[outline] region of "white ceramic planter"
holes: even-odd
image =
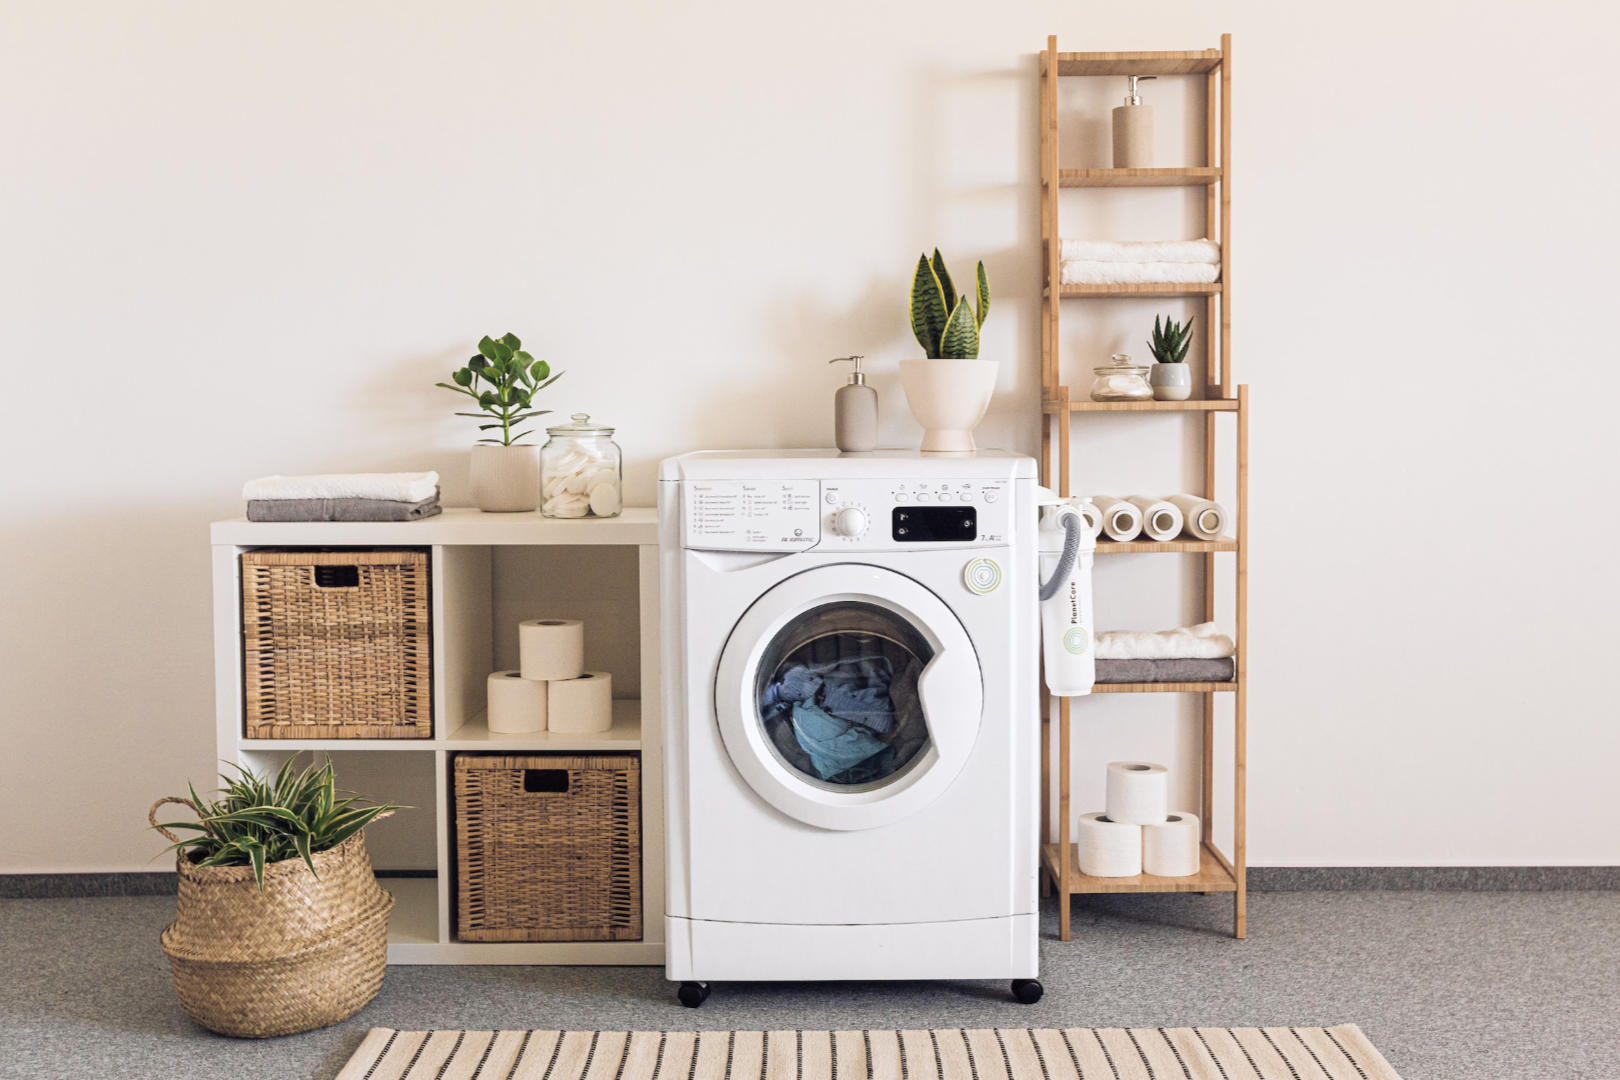
[[[1185,401],[1191,396],[1192,384],[1191,372],[1186,363],[1154,363],[1150,372],[1150,384],[1153,388],[1154,398],[1161,401]]]
[[[910,411],[925,430],[921,451],[935,453],[971,453],[976,449],[972,433],[986,412],[995,388],[998,361],[975,358],[912,358],[900,360],[901,379]]]
[[[536,510],[540,502],[540,464],[539,447],[534,445],[518,445],[508,446],[482,444],[472,447],[470,478],[474,505],[485,512],[518,512]]]

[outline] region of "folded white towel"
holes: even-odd
[[[1062,285],[1098,284],[1187,283],[1212,283],[1218,279],[1220,266],[1211,264],[1164,262],[1116,262],[1114,261],[1063,261],[1061,269]]]
[[[1096,659],[1216,659],[1234,656],[1235,644],[1230,637],[1220,632],[1214,622],[1156,632],[1132,631],[1103,631],[1096,634]]]
[[[1203,238],[1195,240],[1175,241],[1134,241],[1062,240],[1061,261],[1156,262],[1215,264],[1220,263],[1220,247],[1218,243]]]
[[[415,503],[435,497],[439,486],[439,476],[435,471],[404,473],[332,474],[299,476],[274,475],[250,481],[243,487],[244,500],[366,499]]]

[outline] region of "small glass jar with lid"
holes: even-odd
[[[542,515],[556,518],[614,517],[622,510],[622,457],[620,449],[611,438],[614,428],[592,423],[588,413],[573,413],[568,423],[546,428],[549,438],[541,449],[541,471]]]
[[[1102,402],[1152,401],[1154,397],[1153,390],[1146,377],[1149,369],[1144,365],[1135,365],[1131,356],[1127,354],[1113,354],[1110,364],[1094,368],[1095,378],[1090,390],[1092,400]]]

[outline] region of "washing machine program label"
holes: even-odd
[[[792,550],[811,547],[820,540],[820,484],[813,480],[769,481],[692,481],[687,483],[684,521],[685,547],[724,550]]]

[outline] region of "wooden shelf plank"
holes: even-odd
[[[1096,542],[1096,554],[1163,553],[1190,553],[1235,552],[1239,549],[1235,537],[1223,536],[1213,541],[1182,539],[1169,541],[1137,540],[1122,542],[1099,537]]]
[[[1222,293],[1222,283],[1218,281],[1207,283],[1137,283],[1115,284],[1079,284],[1059,285],[1059,295],[1065,298],[1135,297],[1207,296]]]
[[[1237,411],[1239,402],[1235,399],[1212,398],[1175,402],[1148,401],[1132,402],[1097,402],[1086,400],[1070,400],[1067,407],[1069,412],[1191,412]],[[1058,401],[1043,401],[1043,413],[1054,414],[1064,410]]]
[[[1188,693],[1233,692],[1239,687],[1236,680],[1227,682],[1167,682],[1145,683],[1095,683],[1092,693]]]
[[[1160,168],[1106,168],[1064,169],[1059,172],[1059,186],[1070,188],[1208,186],[1221,181],[1220,167],[1164,167]]]
[[[1204,74],[1219,68],[1222,62],[1221,49],[1188,51],[1074,52],[1057,52],[1057,72],[1063,76],[1150,75],[1173,75]]]
[[[1197,874],[1181,877],[1167,877],[1145,874],[1128,877],[1092,877],[1079,872],[1075,845],[1069,845],[1068,857],[1070,861],[1069,894],[1117,893],[1236,892],[1238,883],[1215,848],[1207,842],[1202,845],[1200,868]],[[1058,844],[1042,844],[1042,858],[1054,880],[1059,880]]]

